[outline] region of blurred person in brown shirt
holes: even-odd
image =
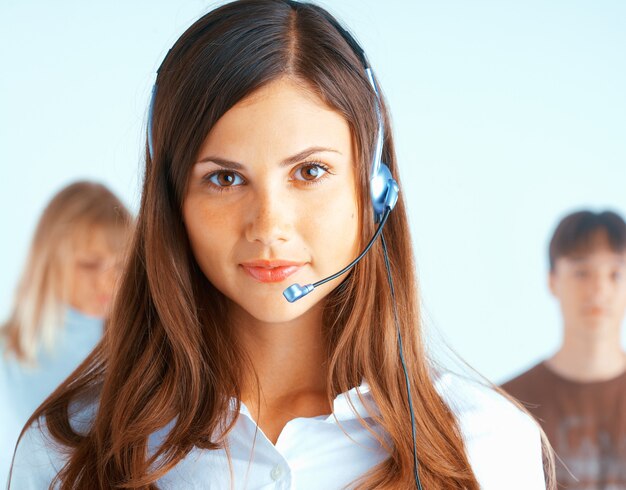
[[[560,489],[577,490],[626,490],[626,354],[620,344],[621,329],[626,310],[626,224],[620,216],[610,211],[598,213],[582,211],[567,215],[557,226],[549,246],[549,288],[559,303],[563,321],[563,344],[553,356],[504,384],[503,388],[523,403],[542,425],[557,454],[557,479]]]

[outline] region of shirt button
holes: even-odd
[[[271,470],[270,475],[273,481],[277,481],[278,480],[282,477],[283,473],[283,468],[279,465],[277,465]]]

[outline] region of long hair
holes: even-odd
[[[22,274],[17,287],[11,312],[8,321],[2,326],[1,335],[6,338],[7,354],[12,354],[22,363],[34,364],[41,346],[53,351],[57,336],[63,323],[63,317],[68,297],[70,263],[74,258],[76,245],[89,234],[99,229],[104,230],[112,250],[118,250],[126,244],[132,220],[130,213],[119,199],[103,184],[81,181],[69,185],[57,193],[48,204],[38,222]]]
[[[159,70],[151,126],[153,146],[151,153],[146,146],[146,169],[137,231],[105,338],[88,359],[34,414],[29,423],[42,416],[53,439],[67,448],[68,461],[57,477],[61,489],[157,488],[156,482],[195,447],[209,450],[222,448],[235,419],[227,415],[230,397],[240,398],[242,373],[247,359],[232,338],[225,298],[203,275],[192,254],[183,223],[181,209],[189,174],[204,139],[219,118],[239,101],[273,80],[286,76],[306,85],[348,122],[355,144],[362,243],[368,242],[375,229],[368,191],[370,165],[377,128],[374,94],[358,57],[319,6],[282,0],[241,0],[222,6],[199,19],[176,41]],[[380,242],[325,300],[324,328],[329,353],[328,400],[368,380],[379,414],[374,416],[389,437],[389,457],[354,484],[362,488],[409,488],[413,486],[413,443],[405,381],[400,361],[392,303]],[[455,417],[435,389],[422,340],[416,275],[405,205],[401,197],[383,230],[387,241],[415,415],[421,480],[425,488],[478,489]],[[72,429],[68,412],[73,401],[95,398],[98,410],[89,429],[80,433]],[[383,158],[395,177],[399,176],[388,114],[383,100],[381,107],[385,125]],[[167,436],[154,451],[148,452],[148,436],[168,425]]]

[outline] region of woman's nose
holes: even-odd
[[[258,242],[266,246],[271,246],[281,242],[285,242],[289,240],[293,229],[293,225],[291,221],[293,214],[293,207],[287,194],[275,189],[265,189],[256,193],[253,201],[250,205],[245,231],[245,236],[248,241],[253,242]]]

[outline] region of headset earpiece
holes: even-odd
[[[397,183],[393,178],[387,165],[381,162],[378,168],[378,172],[370,178],[370,192],[376,223],[380,222],[382,216],[387,209],[392,210],[397,202],[399,191],[399,187]]]

